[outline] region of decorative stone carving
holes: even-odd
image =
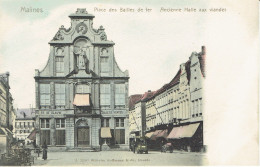
[[[107,37],[105,33],[103,32],[100,37],[101,41],[106,41],[107,39]]]
[[[93,21],[91,24],[91,28],[96,34],[98,31],[98,30],[93,28]]]
[[[57,47],[55,50],[55,55],[59,56],[63,56],[64,54],[64,47]]]
[[[81,34],[86,34],[88,29],[86,24],[82,22],[80,23],[76,26],[76,31]]]
[[[59,40],[64,40],[64,38],[60,31],[58,31],[54,37],[53,39],[54,41]]]
[[[88,14],[88,13],[85,8],[77,8],[77,9],[76,13],[79,14]]]
[[[90,73],[89,66],[89,61],[88,56],[90,55],[87,55],[88,51],[88,47],[87,42],[85,39],[80,39],[75,43],[74,50],[75,51],[73,51],[75,55],[76,59],[77,65],[78,70],[85,70],[88,74]]]
[[[101,51],[100,55],[105,57],[109,56],[108,51],[106,48],[102,48]]]
[[[88,121],[86,119],[83,118],[79,119],[76,123],[78,128],[79,127],[83,127],[88,126]]]

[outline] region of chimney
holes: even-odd
[[[204,46],[202,46],[201,51],[202,55],[205,55],[206,53],[206,47]]]

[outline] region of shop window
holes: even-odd
[[[50,128],[50,120],[48,119],[40,119],[41,128]]]
[[[109,120],[111,119],[107,118],[103,118],[102,120],[101,118],[101,126],[104,127],[109,127]]]
[[[63,128],[65,128],[65,119],[63,118],[59,119],[56,119],[56,129]]]
[[[124,118],[116,118],[116,127],[124,127]]]

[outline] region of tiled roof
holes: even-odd
[[[152,97],[155,93],[157,91],[147,91],[149,92],[145,92],[142,96],[142,98],[138,101],[145,101]]]
[[[141,99],[142,98],[142,94],[134,94],[136,95],[131,95],[129,98],[129,110],[130,110],[134,109],[135,105],[135,103]]]
[[[177,73],[173,79],[168,83],[163,85],[161,88],[156,91],[150,92],[144,92],[146,93],[142,95],[141,99],[137,100],[133,105],[133,108],[135,103],[136,103],[140,101],[146,101],[153,98],[168,89],[179,83],[180,78],[181,74],[181,69],[179,69]],[[205,67],[206,51],[205,46],[202,46],[202,50],[199,54],[200,67],[202,72],[203,77],[205,77]],[[191,74],[190,69],[190,65],[191,63],[189,59],[185,64],[185,69],[187,74],[188,84],[190,83],[190,78]],[[130,109],[130,100],[129,102],[129,109]]]
[[[16,119],[30,119],[35,118],[35,109],[33,108],[24,108],[20,109],[17,109],[16,112]]]

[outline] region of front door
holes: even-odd
[[[77,129],[77,139],[78,147],[85,147],[89,146],[89,128],[87,127],[81,127]]]

